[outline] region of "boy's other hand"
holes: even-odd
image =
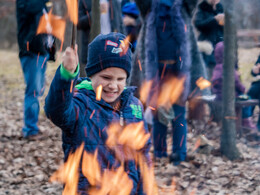
[[[62,57],[62,60],[64,68],[68,71],[72,73],[74,73],[77,67],[79,59],[78,61],[77,47],[78,48],[76,44],[75,49],[71,48],[72,47],[67,47]]]

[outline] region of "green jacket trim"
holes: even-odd
[[[85,80],[75,86],[75,88],[80,89],[84,89],[82,88],[89,90],[93,90],[92,82],[87,80]]]
[[[79,71],[79,64],[78,64],[75,72],[73,73],[72,73],[65,69],[66,68],[62,65],[64,64],[61,64],[60,71],[60,73],[62,77],[63,78],[67,80],[73,79],[78,75]]]

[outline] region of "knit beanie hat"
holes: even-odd
[[[125,70],[128,78],[131,70],[131,47],[130,43],[125,43],[124,40],[126,39],[125,35],[124,35],[120,33],[110,33],[106,35],[101,34],[99,35],[89,44],[88,49],[88,61],[85,70],[88,77],[89,77],[103,70],[104,69],[111,67],[116,67],[121,68]],[[126,45],[129,44],[129,47]]]
[[[128,15],[136,19],[137,19],[139,15],[139,11],[137,7],[135,2],[128,2],[130,3],[126,3],[122,8],[122,12],[124,15]]]

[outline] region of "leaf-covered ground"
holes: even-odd
[[[10,51],[0,51],[0,195],[12,194],[13,195],[30,194],[34,195],[47,194],[62,194],[62,184],[53,184],[48,181],[50,177],[58,168],[63,163],[63,154],[61,144],[61,131],[51,123],[45,116],[42,108],[44,104],[44,97],[41,98],[41,110],[39,120],[39,128],[50,136],[42,141],[29,141],[22,138],[21,133],[23,122],[23,104],[24,90],[25,86],[23,81],[23,77],[17,53]],[[166,158],[154,168],[159,192],[160,195],[173,194],[247,194],[260,195],[260,142],[255,139],[255,135],[245,135],[241,138],[237,140],[237,145],[244,159],[232,162],[220,156],[218,150],[219,146],[220,128],[214,123],[207,124],[195,121],[189,124],[188,143],[188,152],[196,158],[191,161],[182,163],[178,166],[174,166],[168,163]],[[249,72],[259,53],[259,49],[239,50],[239,63],[241,66],[242,79],[246,86],[249,87]],[[50,63],[47,70],[46,81],[47,85],[44,96],[46,96],[51,80],[59,63]],[[209,141],[207,146],[200,150],[193,151],[199,135],[202,130]],[[168,139],[170,149],[171,140]]]

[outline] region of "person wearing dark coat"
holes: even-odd
[[[91,21],[91,7],[92,5],[91,0],[80,0],[79,3],[78,21],[78,25],[77,27],[79,31],[80,40],[79,47],[79,58],[81,66],[81,67],[85,67],[87,63],[88,46],[89,42],[90,35]],[[120,3],[116,0],[106,1],[108,0],[102,0],[101,2],[100,0],[100,5],[101,15],[107,15],[104,17],[100,17],[105,19],[101,19],[101,25],[102,25],[102,21],[106,20],[105,24],[106,28],[103,32],[102,30],[102,26],[101,27],[101,33],[106,34],[110,32],[119,32],[123,33],[122,16],[121,7]]]
[[[25,92],[24,105],[24,125],[22,131],[23,137],[31,139],[34,139],[40,136],[42,136],[37,125],[39,112],[40,108],[38,98],[43,95],[44,91],[45,78],[45,74],[47,63],[49,59],[49,52],[53,45],[54,40],[51,35],[44,35],[42,34],[36,35],[36,33],[40,19],[44,12],[48,10],[47,6],[48,0],[16,0],[16,9],[17,27],[18,31],[17,36],[18,36],[19,56],[26,86]]]
[[[217,43],[217,44],[215,48],[215,53],[214,51],[216,61],[216,65],[213,71],[213,74],[211,79],[212,85],[212,93],[216,95],[216,100],[221,102],[222,98],[222,94],[223,78],[223,72],[224,52],[224,43],[222,42]],[[242,125],[251,129],[256,129],[256,127],[252,119],[251,107],[244,107],[242,110],[242,116],[243,120],[242,121]],[[237,70],[234,71],[235,77],[235,94],[238,99],[240,97],[239,96],[244,94],[246,89],[242,82],[241,82],[239,74]]]
[[[258,99],[260,103],[260,54],[253,68],[252,69],[251,73],[254,78],[253,82],[251,84],[250,89],[249,89],[247,94],[253,99]],[[257,125],[258,131],[260,131],[260,113],[259,115]],[[252,111],[253,113],[254,108],[254,106]]]
[[[122,8],[123,19],[123,23],[126,35],[129,36],[129,41],[132,45],[132,51],[134,54],[136,46],[137,42],[137,37],[139,33],[141,24],[139,14],[140,16],[139,11],[137,7],[135,2],[128,2],[127,4],[126,2]]]
[[[181,14],[182,0],[153,0],[151,10],[147,17],[147,24],[145,42],[146,47],[145,54],[146,52],[145,65],[145,75],[146,81],[153,81],[153,86],[146,103],[148,107],[153,107],[155,110],[153,120],[153,135],[154,157],[159,159],[168,156],[166,139],[167,135],[167,127],[169,121],[172,125],[171,128],[173,141],[172,150],[170,157],[171,162],[177,164],[181,161],[185,160],[187,151],[186,150],[186,146],[187,124],[185,116],[185,104],[189,92],[190,74],[189,72],[190,68],[190,61],[187,46],[187,40],[184,22]],[[169,113],[162,112],[164,109],[155,104],[156,100],[152,98],[158,96],[161,91],[162,93],[161,86],[173,77],[180,79],[181,78],[185,77],[184,89],[178,101],[172,105]],[[171,119],[167,122],[165,122],[159,118],[169,115]]]
[[[216,64],[214,57],[214,50],[215,46],[218,42],[223,41],[223,36],[224,16],[223,11],[224,13],[223,7],[219,0],[203,0],[202,2],[198,4],[196,13],[194,17],[194,24],[197,29],[198,33],[199,33],[198,38],[200,50],[202,52],[204,60],[208,69],[208,77],[211,78],[213,69]]]

